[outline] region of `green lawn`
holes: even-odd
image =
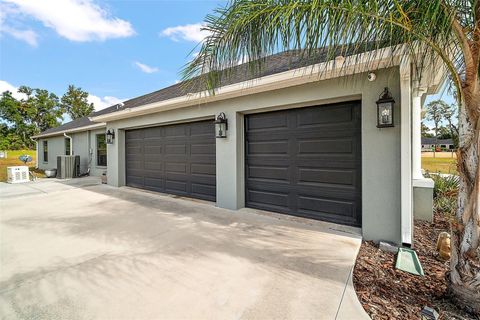
[[[31,170],[35,170],[36,150],[14,150],[12,151],[7,151],[7,159],[0,159],[0,182],[5,182],[7,179],[7,167],[11,166],[15,166],[24,165],[24,163],[17,158],[22,155],[27,154],[33,157],[33,161],[28,164]],[[37,176],[41,178],[42,174],[41,171],[36,170]]]
[[[431,173],[437,173],[435,172],[444,173],[448,173],[455,174],[457,173],[456,166],[456,160],[455,158],[437,157],[436,158],[430,157],[422,157],[422,167],[425,171],[429,171]]]

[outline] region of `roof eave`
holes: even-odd
[[[210,102],[234,98],[234,97],[280,89],[306,83],[346,76],[399,65],[403,55],[400,50],[394,50],[392,47],[378,51],[375,57],[375,52],[368,52],[346,57],[343,61],[333,60],[306,67],[296,69],[283,72],[218,88],[213,96],[209,91],[206,91],[182,96],[137,107],[114,112],[102,115],[91,117],[90,120],[94,122],[107,122],[164,111]]]
[[[99,129],[105,127],[106,127],[106,123],[96,123],[94,124],[80,127],[58,131],[50,133],[42,134],[35,135],[30,138],[34,139],[43,138],[56,136],[60,136],[64,134],[75,133],[91,130]]]

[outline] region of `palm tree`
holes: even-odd
[[[406,54],[414,57],[416,71],[420,73],[432,61],[441,61],[447,71],[449,82],[455,91],[460,114],[459,125],[458,171],[460,175],[460,187],[456,217],[452,227],[452,254],[449,287],[459,303],[469,306],[480,313],[480,173],[479,166],[480,142],[480,0],[289,0],[231,0],[225,7],[217,9],[205,18],[205,29],[211,34],[203,41],[199,54],[183,70],[185,80],[196,76],[205,81],[212,91],[221,84],[222,79],[229,76],[229,70],[243,60],[249,61],[251,73],[262,66],[266,56],[280,51],[293,49],[300,50],[308,58],[315,56],[320,48],[327,48],[327,58],[332,59],[340,53],[354,54],[365,51],[365,46],[380,50],[386,46],[404,48]]]

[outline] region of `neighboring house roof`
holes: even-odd
[[[432,144],[430,145],[437,144],[453,144],[453,140],[451,139],[438,139],[434,137],[422,137],[421,139],[421,143],[424,144]]]

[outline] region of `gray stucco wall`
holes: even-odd
[[[80,169],[81,173],[82,173],[86,172],[88,168],[89,158],[89,147],[88,132],[81,132],[72,134],[68,135],[71,136],[73,141],[73,154],[76,155],[80,155]]]
[[[146,126],[213,118],[220,112],[225,112],[229,122],[228,138],[224,139],[217,139],[216,151],[217,155],[217,206],[236,210],[244,206],[244,114],[273,110],[324,104],[341,101],[362,99],[362,119],[362,230],[364,238],[368,240],[387,240],[400,243],[400,114],[400,84],[398,67],[376,72],[378,78],[373,82],[368,82],[366,74],[321,81],[293,87],[221,101],[204,104],[106,123],[108,128],[114,128],[116,132],[116,142],[108,147],[108,183],[115,186],[125,185],[125,164],[124,135],[125,129]],[[395,128],[376,128],[376,102],[384,87],[389,87],[396,102],[395,115]]]
[[[57,155],[65,155],[65,137],[61,136],[54,136],[56,137],[51,137],[43,139],[38,139],[38,157],[39,155],[38,163],[38,167],[43,170],[50,169],[57,169]],[[48,140],[48,161],[44,161],[43,156],[43,142]]]
[[[96,155],[96,134],[100,134],[105,133],[105,129],[98,129],[96,130],[79,132],[75,133],[69,133],[68,135],[72,137],[73,151],[73,155],[80,155],[80,169],[81,173],[86,172],[89,166],[91,167],[90,175],[95,176],[99,176],[108,170],[106,166],[97,166]],[[63,136],[57,136],[38,139],[38,167],[43,170],[55,168],[57,167],[57,155],[65,155],[65,137]],[[43,162],[43,141],[48,140],[48,162]]]
[[[89,132],[90,134],[91,147],[93,151],[92,157],[91,168],[91,175],[96,176],[101,176],[104,172],[108,171],[106,166],[99,166],[97,163],[97,154],[96,150],[97,134],[105,134],[105,129],[101,129],[97,130],[93,130]],[[107,158],[108,160],[109,155],[108,153]]]

